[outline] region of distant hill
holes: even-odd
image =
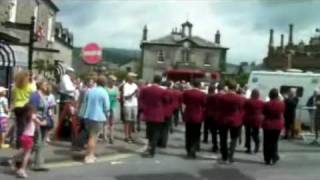
[[[106,65],[106,64],[110,63],[115,64],[119,66],[129,63],[131,61],[136,61],[141,58],[140,57],[140,51],[138,50],[123,49],[117,48],[104,48],[103,51],[103,61],[96,65],[98,66],[102,64]],[[90,66],[84,63],[81,58],[81,48],[77,47],[76,46],[73,50],[73,60],[72,65],[75,69],[77,73],[82,74],[88,72],[92,66]]]
[[[133,60],[136,60],[140,58],[140,51],[138,50],[127,49],[115,48],[103,48],[103,61],[110,62],[121,65],[125,64]],[[77,61],[79,61],[81,58],[81,48],[77,47],[75,47],[73,51],[73,59]]]

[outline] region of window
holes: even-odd
[[[164,55],[163,50],[160,50],[158,56],[158,62],[163,63],[164,61]]]
[[[211,65],[210,62],[210,55],[211,54],[207,53],[204,60],[204,66],[210,66]]]
[[[48,21],[47,37],[48,42],[49,41],[53,41],[52,34],[52,29],[53,21],[53,17],[51,16],[49,16]]]
[[[289,86],[283,85],[285,86],[280,86],[280,92],[283,96],[283,94],[287,94],[291,89],[296,90],[296,93],[298,97],[302,97],[303,95],[304,90],[303,87],[295,86]]]
[[[187,48],[185,54],[186,52],[186,62],[190,62],[190,50],[188,49]]]
[[[186,41],[183,43],[184,48],[190,48],[190,42]]]
[[[188,63],[190,62],[190,57],[191,45],[189,41],[185,41],[182,45],[182,52],[181,50],[182,56],[182,61],[187,64]]]
[[[317,78],[313,78],[311,81],[312,84],[318,84],[319,82],[319,80]]]
[[[55,36],[60,37],[60,35],[59,28],[57,26],[55,29]]]
[[[190,61],[190,49],[188,49],[184,48],[182,51],[182,59],[184,63],[189,63]]]
[[[16,22],[17,6],[17,0],[10,0],[9,13],[9,21],[12,22]]]
[[[39,8],[39,4],[37,3],[34,8],[34,12],[33,16],[35,17],[35,28],[37,26],[38,14]]]
[[[257,83],[258,82],[258,78],[257,77],[253,77],[252,79],[252,83]]]

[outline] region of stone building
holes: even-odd
[[[271,70],[275,70],[279,69],[283,70],[290,69],[300,69],[306,71],[320,71],[320,30],[316,28],[316,34],[310,38],[309,42],[305,43],[303,40],[298,43],[294,43],[294,26],[290,23],[289,28],[288,42],[285,46],[284,40],[285,38],[284,34],[280,34],[280,45],[275,47],[274,40],[274,30],[271,28],[270,33],[267,58],[266,56],[263,61],[264,67]]]
[[[131,60],[131,61],[127,63],[120,66],[119,69],[123,71],[131,72],[135,72],[137,71],[136,67],[137,69],[137,61],[135,60]]]
[[[181,29],[174,28],[170,34],[155,40],[148,40],[148,31],[147,26],[144,27],[143,32],[143,36],[141,44],[141,66],[142,78],[147,81],[152,81],[153,76],[157,74],[162,75],[168,70],[179,70],[183,69],[190,70],[200,70],[204,72],[212,72],[223,71],[225,68],[226,60],[226,56],[228,48],[221,46],[221,35],[219,31],[216,32],[214,42],[207,40],[193,34],[192,29],[194,25],[187,21],[181,25]]]
[[[58,60],[62,62],[66,66],[72,66],[73,52],[73,35],[69,30],[68,28],[63,27],[62,23],[60,22],[56,22],[55,25],[55,36],[54,34],[55,41],[52,48],[57,49],[61,52],[57,53],[54,53],[54,60]]]
[[[35,17],[35,29],[34,27],[35,38],[33,56],[33,65],[40,64],[36,62],[43,61],[44,67],[50,67],[47,65],[53,66],[56,62],[60,62],[61,66],[70,66],[71,64],[73,44],[73,35],[67,28],[62,27],[61,23],[56,23],[56,16],[59,11],[58,7],[54,4],[52,0],[0,0],[0,39],[3,39],[10,44],[16,56],[16,66],[25,69],[28,65],[28,52],[29,48],[28,46],[30,35],[30,31],[25,28],[20,28],[25,24],[31,24],[31,16]],[[16,39],[8,39],[8,37],[13,37]]]

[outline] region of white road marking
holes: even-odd
[[[124,164],[124,162],[122,161],[111,161],[110,163],[111,165],[115,165]]]
[[[114,161],[114,162],[119,161],[119,160],[128,158],[136,154],[136,153],[140,153],[144,152],[147,148],[148,144],[147,145],[147,141],[142,139],[144,146],[141,148],[140,148],[132,153],[116,154],[116,155],[114,154],[101,157],[98,157],[96,162],[99,163]],[[82,162],[77,162],[70,160],[68,160],[66,161],[54,163],[49,163],[45,166],[51,169],[58,168],[70,167],[86,165],[88,165]]]

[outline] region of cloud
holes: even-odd
[[[169,34],[173,27],[177,27],[188,18],[194,25],[193,34],[198,35],[209,40],[213,41],[216,30],[219,29],[222,34],[222,44],[230,48],[228,55],[228,62],[237,63],[241,61],[252,61],[261,62],[262,58],[266,55],[269,30],[271,28],[275,28],[275,42],[279,43],[281,33],[287,33],[289,23],[295,23],[295,41],[306,40],[313,34],[314,29],[318,26],[317,22],[320,15],[320,1],[312,0],[284,0],[280,1],[276,0],[211,0],[152,0],[148,1],[144,0],[104,0],[57,0],[55,1],[61,10],[58,15],[58,19],[74,33],[75,37],[75,45],[80,46],[92,41],[97,42],[107,47],[115,47],[139,49],[139,45],[142,35],[142,28],[147,23],[149,31],[148,35],[149,39],[154,39]]]

